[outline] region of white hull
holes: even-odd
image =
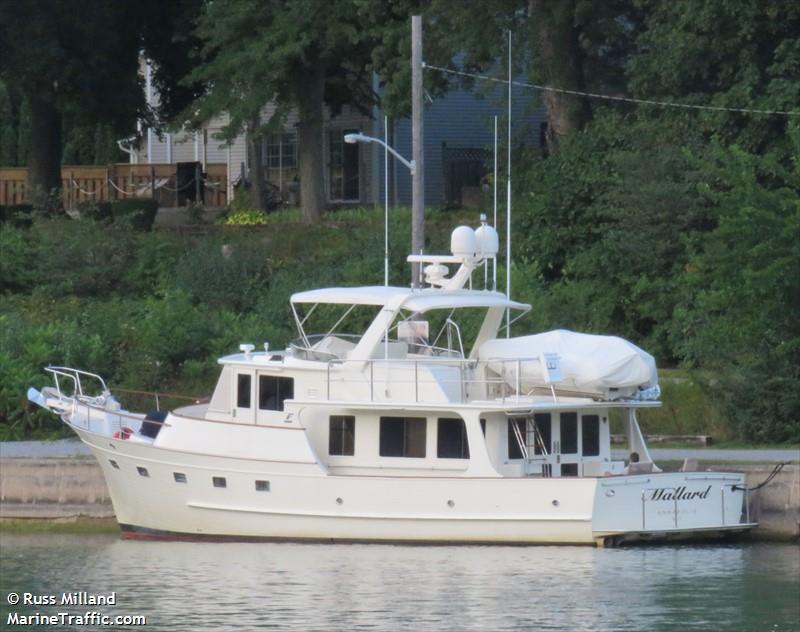
[[[716,532],[748,528],[741,521],[742,493],[731,486],[745,482],[740,474],[689,473],[597,478],[511,478],[344,476],[326,475],[315,465],[289,464],[195,454],[157,448],[151,445],[113,439],[75,428],[97,457],[104,471],[117,517],[126,537],[160,537],[457,543],[591,544],[610,539],[631,539],[650,536],[692,536],[705,531]],[[703,499],[642,501],[642,493],[649,489],[675,489],[681,486],[700,492],[710,491]],[[269,481],[269,491],[255,491],[255,480]],[[226,478],[226,488],[213,487],[214,476]],[[185,474],[186,483],[176,483],[174,472]],[[141,467],[148,469],[146,478],[137,471]]]

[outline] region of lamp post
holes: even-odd
[[[409,161],[381,139],[360,133],[352,133],[344,135],[344,141],[350,144],[363,143],[367,144],[372,143],[376,143],[384,147],[385,151],[392,154],[395,158],[409,169],[411,175],[414,176],[416,172],[416,164],[414,160]],[[388,288],[388,169],[385,165],[384,183],[385,191],[385,247],[384,270],[384,283]],[[388,139],[388,125],[387,127],[387,141]]]

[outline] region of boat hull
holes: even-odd
[[[332,476],[316,463],[285,463],[199,454],[113,438],[74,428],[95,454],[103,470],[124,538],[200,540],[426,543],[447,544],[588,544],[637,539],[696,537],[751,527],[741,522],[741,492],[732,489],[741,475],[725,475],[714,481],[688,474],[655,474],[643,477],[561,478],[358,476]],[[680,498],[672,499],[663,491],[648,499],[649,490],[681,488]],[[728,519],[719,516],[719,511],[727,511]]]

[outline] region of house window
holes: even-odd
[[[149,473],[146,467],[137,466],[137,471],[140,476],[145,477],[149,477]]]
[[[354,455],[355,416],[331,416],[329,419],[329,455],[335,455],[350,456]]]
[[[391,417],[380,417],[380,457],[401,457],[424,458],[426,451],[426,432],[427,420],[423,418]]]
[[[290,378],[266,375],[261,375],[259,378],[259,410],[272,410],[279,411],[284,410],[284,400],[289,399],[293,399],[294,383],[294,379]]]
[[[237,408],[251,408],[251,375],[247,374],[238,374],[237,393]]]
[[[329,201],[349,201],[356,202],[360,200],[359,185],[359,143],[352,144],[344,142],[344,135],[355,132],[358,130],[339,130],[329,131]]]
[[[527,440],[527,417],[516,417],[508,420],[508,459],[520,459],[524,458],[523,452],[518,439],[517,434],[514,429],[515,424],[522,439],[523,445]]]
[[[186,473],[177,472],[173,472],[174,481],[177,483],[187,483],[187,478],[185,474]]]
[[[437,432],[437,458],[444,458],[468,459],[470,455],[466,429],[464,420],[459,418],[439,418]]]
[[[599,415],[583,415],[581,419],[582,429],[582,452],[583,456],[599,456],[600,452],[599,437]]]
[[[265,166],[270,169],[294,169],[297,165],[297,151],[296,132],[290,131],[268,135],[264,147],[265,150],[263,156]]]
[[[226,478],[224,477],[220,477],[214,476],[216,477],[212,477],[213,486],[217,488],[226,488],[227,486]]]
[[[270,482],[266,480],[255,480],[255,490],[261,492],[270,492]]]

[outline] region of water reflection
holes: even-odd
[[[117,592],[118,606],[104,609],[111,614],[146,614],[149,629],[218,630],[627,630],[800,630],[800,548],[782,545],[681,546],[603,550],[584,547],[423,547],[364,545],[220,544],[126,542],[111,536],[3,536],[0,581],[3,597],[10,591],[53,594],[64,591]],[[2,623],[6,623],[9,606],[3,602]]]

